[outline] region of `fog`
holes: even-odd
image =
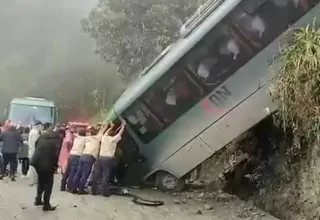
[[[88,35],[82,32],[80,24],[80,20],[88,15],[90,9],[96,5],[96,1],[90,0],[56,0],[52,1],[46,0],[0,0],[0,74],[1,78],[0,83],[0,107],[3,107],[12,97],[19,96],[26,96],[32,94],[39,96],[43,96],[42,91],[37,89],[41,83],[54,84],[56,90],[59,90],[60,85],[59,80],[50,82],[43,82],[49,79],[58,79],[71,73],[75,73],[79,71],[98,71],[103,72],[106,67],[100,62],[99,58],[94,52],[95,43]]]

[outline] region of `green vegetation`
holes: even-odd
[[[309,146],[319,145],[320,139],[320,31],[317,27],[316,22],[294,31],[291,41],[281,49],[281,57],[282,65],[280,71],[280,77],[273,89],[273,96],[279,103],[279,109],[277,117],[286,132],[290,131],[293,136],[293,144],[288,150],[289,156],[303,156]]]
[[[155,57],[178,37],[178,31],[187,18],[192,15],[203,0],[133,0],[129,1],[123,0],[99,0],[98,6],[92,10],[88,18],[82,21],[83,29],[95,39],[96,43],[96,53],[106,62],[111,62],[116,64],[119,72],[122,76],[131,78],[135,76],[144,68],[151,63]]]

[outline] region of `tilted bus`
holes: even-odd
[[[153,176],[157,186],[167,190],[178,190],[182,188],[186,174],[244,132],[275,111],[277,106],[273,103],[268,91],[271,83],[276,79],[277,67],[279,67],[279,46],[286,42],[289,37],[293,27],[299,27],[313,22],[315,17],[320,14],[319,0],[210,0],[201,7],[184,25],[180,31],[180,39],[164,51],[117,100],[109,114],[108,119],[115,120],[125,119],[128,124],[127,133],[123,144],[137,147],[147,160],[141,164],[133,164],[129,169],[128,174],[131,178],[147,180]]]

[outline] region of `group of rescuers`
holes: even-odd
[[[86,190],[88,180],[92,175],[91,184],[91,193],[94,195],[101,194],[106,197],[110,196],[110,191],[109,184],[114,174],[116,166],[115,157],[118,142],[120,141],[126,125],[124,120],[118,128],[111,122],[94,127],[90,127],[88,130],[82,129],[77,130],[70,128],[66,130],[54,127],[49,123],[42,125],[39,121],[34,125],[29,134],[29,142],[35,141],[35,147],[30,160],[30,167],[29,171],[33,169],[35,171],[37,180],[37,192],[34,204],[36,206],[42,206],[42,211],[52,211],[56,209],[56,206],[51,206],[50,201],[54,180],[54,176],[59,166],[59,161],[64,147],[71,143],[68,154],[65,165],[62,170],[62,177],[60,191],[67,191],[74,194],[89,194]],[[36,134],[36,138],[32,138],[32,134]],[[16,132],[13,128],[8,131]],[[67,135],[71,135],[71,142]],[[98,186],[101,184],[101,190]]]

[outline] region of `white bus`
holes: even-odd
[[[208,0],[183,26],[180,31],[181,38],[168,48],[141,74],[139,79],[126,90],[113,106],[108,118],[112,120],[124,119],[129,123],[125,140],[131,139],[130,144],[135,144],[146,158],[146,162],[139,165],[133,164],[129,169],[128,175],[133,174],[135,178],[146,180],[151,177],[155,177],[155,182],[158,187],[168,190],[178,190],[182,188],[184,183],[183,177],[205,160],[274,111],[277,107],[269,95],[269,87],[276,76],[278,63],[279,47],[288,39],[287,34],[291,32],[293,27],[298,27],[311,23],[320,12],[319,0]]]

